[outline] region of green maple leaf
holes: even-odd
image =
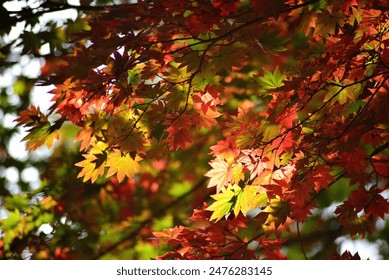
[[[236,199],[241,192],[242,190],[239,186],[235,184],[236,185],[229,185],[228,188],[223,189],[220,193],[211,196],[211,197],[216,200],[213,204],[208,207],[207,210],[213,211],[213,213],[210,219],[210,220],[214,220],[218,221],[230,213],[234,206],[236,202]]]
[[[317,22],[316,23],[316,27],[313,34],[315,36],[319,35],[325,37],[323,38],[327,38],[329,35],[333,35],[336,33],[336,29],[339,25],[341,28],[344,24],[344,19],[345,17],[342,11],[338,11],[331,13],[327,10],[323,9],[320,14],[318,14]]]
[[[236,184],[232,185],[229,185],[228,188],[224,189],[219,193],[211,196],[216,201],[206,209],[214,212],[213,213],[210,219],[218,221],[219,220],[233,211],[236,217],[241,211],[245,215],[248,211],[256,208],[265,206],[269,202],[267,195],[265,191],[261,192],[260,193],[261,187],[257,186],[249,185],[245,186],[243,189]]]
[[[273,73],[269,71],[266,69],[264,69],[264,75],[260,77],[259,78],[259,82],[261,86],[260,92],[267,92],[265,91],[276,89],[284,85],[283,80],[285,79],[285,75],[281,73],[278,67],[279,66],[277,66]]]

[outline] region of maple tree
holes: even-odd
[[[76,9],[79,16],[60,27],[50,22],[50,32],[24,31],[22,39],[23,54],[40,57],[39,49],[48,41],[52,52],[45,56],[37,84],[54,86],[50,92],[52,105],[45,113],[26,99],[15,122],[28,132],[23,139],[28,150],[33,151],[45,146],[52,151],[46,163],[28,162],[37,165],[42,176],[39,188],[13,194],[2,187],[2,203],[9,216],[1,221],[0,257],[5,258],[21,258],[26,252],[33,258],[71,258],[256,259],[316,258],[353,259],[360,257],[347,251],[341,252],[338,245],[341,238],[360,238],[388,245],[389,141],[389,27],[387,1],[343,0],[245,0],[136,1],[118,4],[107,1],[82,1],[80,6],[47,0],[36,9],[27,8],[1,25],[6,34],[16,21],[26,20],[32,27],[40,15],[66,9]],[[52,231],[46,235],[40,228],[45,224],[51,225]],[[2,48],[3,55],[11,54],[10,45]],[[389,255],[384,245],[380,255],[386,259]],[[7,154],[2,164],[11,162]],[[1,13],[11,14],[4,8]]]

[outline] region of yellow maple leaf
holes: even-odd
[[[236,216],[240,212],[242,212],[245,216],[248,211],[256,208],[265,206],[268,202],[269,201],[266,192],[262,187],[253,185],[248,185],[244,187],[243,191],[238,194],[234,208],[234,213]]]
[[[235,184],[244,179],[244,175],[243,168],[242,164],[238,163],[239,164],[235,164],[231,169],[231,174],[232,180],[230,181]]]
[[[129,177],[129,178],[133,177],[136,172],[140,170],[140,166],[138,162],[143,159],[137,155],[133,158],[130,153],[122,154],[121,150],[116,149],[114,152],[109,154],[106,165],[109,168],[106,176],[109,177],[116,174],[119,182],[122,182],[125,176]]]
[[[96,181],[98,177],[103,176],[105,171],[105,164],[107,157],[105,150],[107,148],[107,144],[99,141],[85,154],[83,154],[84,160],[75,164],[77,166],[82,168],[81,172],[78,174],[77,178],[83,177],[83,182],[87,181],[90,179],[92,183]]]
[[[23,141],[27,141],[26,149],[32,151],[33,151],[42,146],[42,145],[46,145],[49,150],[52,146],[55,140],[59,138],[59,133],[55,130],[51,132],[50,131],[51,126],[50,123],[47,123],[43,125],[38,127],[34,127],[34,128],[30,130],[29,134],[25,136],[22,140]]]
[[[247,185],[243,189],[236,184],[229,184],[227,188],[223,188],[220,193],[210,196],[216,201],[206,209],[214,212],[209,220],[215,220],[217,221],[230,214],[231,211],[233,211],[236,217],[241,211],[245,215],[248,211],[254,209],[258,207],[263,207],[268,204],[268,198],[266,193],[263,188],[259,186]]]

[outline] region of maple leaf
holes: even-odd
[[[307,201],[310,201],[311,197],[311,193],[312,191],[311,186],[312,186],[310,182],[301,182],[300,184],[296,184],[291,191],[291,194],[293,197],[292,201],[294,201],[294,204],[300,206],[304,206]]]
[[[246,156],[243,156],[240,160],[248,171],[250,171],[250,180],[252,180],[257,177],[261,175],[262,172],[268,168],[268,162],[267,160],[263,160],[261,156],[261,151],[258,149],[253,151],[249,150],[242,150],[242,153]]]
[[[217,221],[226,216],[232,211],[233,211],[236,218],[240,212],[245,215],[250,210],[265,206],[269,200],[266,193],[264,189],[258,186],[248,185],[242,189],[236,184],[230,185],[226,188],[224,188],[220,193],[210,196],[216,200],[212,205],[206,209],[214,212],[209,220],[215,220]]]
[[[273,73],[266,69],[264,69],[264,73],[263,76],[259,77],[259,83],[261,87],[260,92],[266,92],[269,90],[273,90],[278,88],[284,85],[283,80],[284,82],[285,76],[285,75],[281,73],[278,67],[279,66],[277,66]]]
[[[358,148],[359,149],[355,149],[352,153],[345,151],[340,154],[342,158],[345,168],[349,174],[359,174],[363,173],[367,166],[367,164],[365,160],[366,156],[366,152],[362,150]]]
[[[342,11],[338,11],[331,13],[326,9],[322,9],[320,14],[318,14],[316,24],[316,26],[314,30],[314,36],[320,35],[326,38],[330,35],[332,35],[336,33],[336,28],[339,26],[343,26],[344,24],[344,15]]]
[[[224,17],[228,17],[230,14],[234,14],[238,12],[238,1],[232,0],[216,0],[212,2],[212,5],[220,10],[220,15]]]
[[[106,151],[107,147],[108,147],[106,143],[99,141],[85,154],[83,154],[84,160],[75,164],[77,166],[82,168],[81,172],[78,174],[77,178],[83,177],[83,183],[90,179],[92,183],[96,181],[98,177],[104,176],[105,170],[105,166],[107,158],[107,154]]]
[[[372,157],[372,164],[374,167],[375,172],[376,172],[382,176],[385,177],[389,177],[389,167],[387,164],[388,160],[389,162],[389,157],[388,157],[384,155],[376,155]],[[388,145],[387,143],[386,145]]]
[[[138,162],[143,159],[136,154],[133,158],[130,153],[124,154],[118,149],[116,149],[111,153],[109,153],[107,159],[106,166],[109,167],[107,173],[107,178],[115,174],[116,174],[119,182],[122,182],[125,176],[129,178],[133,178],[135,173],[140,170],[140,166]]]
[[[52,125],[48,120],[48,116],[47,116],[41,112],[39,107],[40,106],[36,107],[31,104],[28,110],[24,110],[20,113],[20,117],[14,120],[18,122],[17,126],[29,127],[28,132],[29,132],[21,141],[27,141],[26,150],[35,150],[45,144],[49,150],[51,148],[55,140],[59,138],[59,134],[57,130],[63,122],[61,119]]]
[[[206,210],[213,211],[212,215],[209,220],[214,220],[218,221],[225,216],[226,216],[230,213],[234,206],[236,202],[237,197],[242,191],[242,190],[238,185],[234,184],[235,185],[230,185],[226,188],[223,188],[220,193],[211,196],[215,201],[213,204],[206,208]]]
[[[249,210],[251,210],[255,209],[259,207],[264,207],[267,203],[269,201],[265,190],[259,186],[247,185],[243,188],[243,192],[238,193],[235,205],[234,206],[234,212],[235,216],[238,216],[239,212],[240,212],[245,215],[246,215]]]
[[[327,87],[327,92],[326,96],[324,100],[325,102],[332,98],[332,97],[336,96],[336,100],[342,105],[346,104],[347,101],[355,101],[358,97],[362,90],[362,85],[360,84],[356,84],[349,80],[342,81],[342,83],[337,76],[333,82],[332,81],[333,85]]]
[[[337,207],[334,213],[339,215],[337,218],[342,225],[343,225],[345,230],[350,233],[351,237],[358,235],[361,239],[365,237],[366,233],[372,232],[375,226],[374,220],[368,218],[366,215],[358,215],[357,211],[350,201],[346,201]]]
[[[229,164],[222,158],[217,156],[210,164],[211,165],[213,169],[210,170],[204,175],[211,178],[208,184],[208,188],[216,186],[216,193],[218,193],[226,186],[227,186],[230,181],[232,177],[232,176]]]
[[[141,119],[136,120],[136,116],[134,111],[130,109],[126,108],[114,114],[109,120],[107,131],[104,134],[108,142],[116,147],[120,147],[121,151],[125,152],[138,151],[138,153],[144,151],[144,147],[147,142],[147,130]],[[143,114],[140,111],[139,114]]]
[[[283,137],[279,137],[273,141],[271,147],[277,150],[273,154],[273,156],[281,157],[279,156],[283,153],[285,150],[286,154],[290,154],[293,148],[294,146],[295,148],[295,140],[294,142],[295,135],[292,133],[294,132],[287,132]]]
[[[165,229],[161,232],[153,232],[153,235],[157,237],[157,238],[170,239],[178,239],[179,236],[184,228],[180,226],[181,227],[175,227],[171,229]]]
[[[52,126],[48,123],[46,123],[46,124],[31,128],[29,133],[21,140],[23,141],[27,141],[27,144],[26,149],[29,150],[35,150],[43,145],[46,145],[49,150],[52,146],[55,140],[59,138],[59,133],[55,130],[51,132],[51,130]]]
[[[261,141],[265,142],[269,142],[275,140],[275,138],[279,136],[280,132],[280,127],[277,125],[275,125],[264,122],[265,123],[261,123],[261,125],[259,129],[259,132],[262,134],[263,140]]]
[[[330,174],[333,170],[330,168],[324,165],[318,165],[314,167],[314,171],[306,176],[308,182],[312,185],[313,185],[316,192],[319,192],[321,188],[325,188],[324,189],[328,188],[328,182],[334,181],[334,177]]]
[[[23,125],[29,127],[29,126],[33,126],[37,123],[42,122],[40,121],[47,122],[47,117],[40,110],[39,106],[35,107],[34,105],[30,105],[28,110],[24,110],[20,112],[20,116],[14,121],[18,122],[17,126]]]
[[[226,140],[221,140],[219,141],[214,145],[209,148],[212,150],[211,154],[220,156],[221,157],[227,160],[227,162],[231,162],[234,158],[238,157],[240,150],[237,146],[235,141],[231,138],[227,138]]]
[[[94,132],[94,129],[92,128],[87,128],[80,130],[74,139],[75,142],[81,141],[80,150],[80,151],[85,150],[90,146],[92,140],[92,136]]]
[[[210,129],[212,125],[216,125],[218,123],[215,119],[219,117],[221,115],[220,113],[216,111],[216,105],[220,103],[220,101],[219,100],[214,98],[211,93],[206,92],[204,93],[200,93],[198,92],[197,94],[193,95],[194,107],[196,111],[198,111],[200,117],[198,121],[196,121],[197,125],[199,128],[202,126],[208,129]],[[208,87],[208,89],[212,89],[212,87]]]
[[[280,197],[276,196],[269,201],[269,205],[263,210],[264,213],[268,213],[267,219],[266,220],[263,225],[264,230],[267,235],[274,233],[279,236],[280,233],[275,231],[280,227],[280,226],[286,223],[287,219],[290,214],[291,209],[289,204],[282,200]]]
[[[210,110],[205,114],[202,114],[200,113],[198,118],[194,117],[194,121],[196,124],[196,126],[199,130],[202,126],[203,127],[207,129],[211,129],[211,127],[217,125],[218,123],[216,119],[217,118],[220,116],[220,113]]]
[[[257,184],[265,188],[270,199],[276,196],[282,197],[284,192],[290,190],[290,182],[295,170],[294,166],[286,166],[274,171],[270,170],[263,171],[260,176],[254,180],[254,184]]]
[[[290,216],[295,220],[298,222],[305,222],[309,216],[309,215],[313,214],[312,213],[311,209],[317,206],[313,203],[309,203],[309,204],[304,203],[303,205],[298,205],[297,203],[292,205],[291,206],[291,212]]]
[[[180,148],[187,149],[192,142],[191,135],[193,134],[190,129],[192,122],[192,117],[186,114],[182,114],[178,119],[176,119],[172,122],[169,127],[164,130],[168,133],[166,140],[168,142],[170,150],[176,150]]]
[[[294,106],[290,108],[286,108],[276,117],[275,121],[280,124],[286,128],[292,128],[294,125],[294,120],[298,119],[297,111],[298,111],[297,105],[295,104]]]
[[[200,34],[204,32],[209,31],[215,22],[216,18],[207,13],[200,14],[196,13],[191,14],[186,18],[185,23],[192,34],[193,34],[197,37]]]
[[[383,197],[380,193],[381,192],[376,185],[372,185],[367,191],[364,187],[353,191],[349,199],[350,204],[354,207],[355,211],[358,212],[364,210],[365,213],[372,216],[375,221],[378,217],[384,219],[385,214],[389,214],[389,204],[388,200]]]
[[[233,184],[237,184],[240,181],[244,179],[244,172],[243,168],[244,168],[242,164],[240,163],[236,163],[238,164],[234,164],[231,169],[231,181]]]
[[[366,208],[365,209],[365,213],[372,216],[374,220],[378,220],[376,219],[379,218],[384,219],[385,215],[385,214],[389,214],[389,201],[382,196],[383,195],[377,194],[368,202],[370,202]]]

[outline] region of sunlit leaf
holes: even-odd
[[[132,178],[136,172],[140,170],[140,166],[138,162],[143,159],[136,154],[133,158],[130,153],[126,154],[122,154],[121,150],[115,150],[114,152],[109,154],[107,158],[106,166],[109,167],[107,173],[107,178],[115,174],[120,182],[124,179],[125,176]]]
[[[212,215],[210,219],[218,221],[230,213],[236,203],[237,198],[241,192],[241,188],[237,185],[229,185],[229,187],[224,189],[219,193],[211,196],[215,201],[212,205],[207,208],[207,210],[212,211],[213,211]]]

